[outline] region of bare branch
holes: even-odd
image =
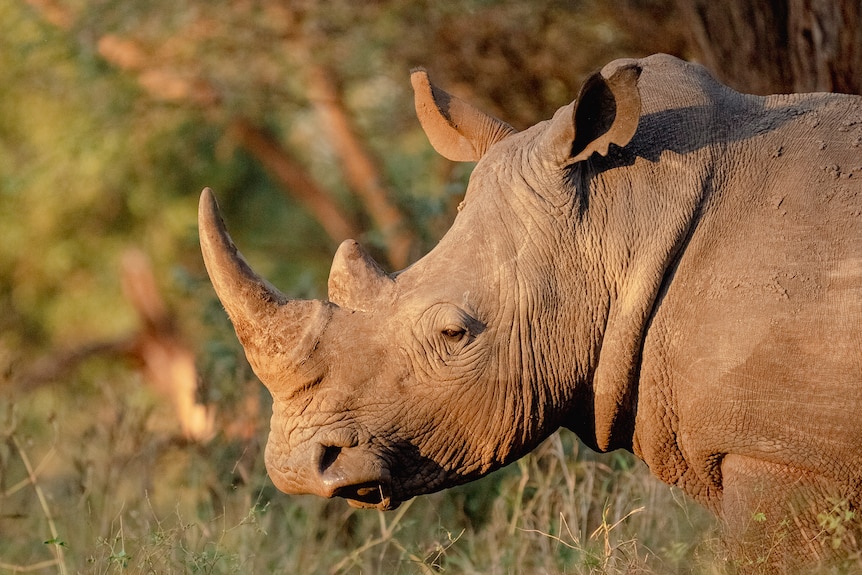
[[[75,17],[70,9],[55,0],[27,0],[28,4],[39,12],[44,19],[51,24],[56,27],[63,30],[69,30],[74,23]]]
[[[214,410],[197,401],[198,376],[193,352],[181,336],[160,293],[149,260],[141,251],[133,250],[125,254],[122,263],[122,282],[125,295],[138,314],[141,325],[140,331],[125,337],[87,344],[47,356],[37,361],[28,369],[14,378],[13,385],[30,388],[58,381],[75,370],[87,360],[97,357],[107,357],[130,360],[140,369],[146,381],[153,389],[172,403],[184,436],[194,441],[205,442],[214,436]]]
[[[132,336],[108,340],[88,343],[74,348],[54,353],[36,360],[29,368],[13,377],[10,383],[16,387],[33,388],[59,380],[65,375],[74,371],[84,362],[95,357],[125,357],[131,355],[136,346],[137,336]]]
[[[359,137],[343,101],[342,96],[330,70],[318,64],[310,64],[306,71],[309,100],[320,118],[332,145],[341,163],[341,168],[349,185],[362,200],[367,211],[382,233],[385,240],[389,262],[398,269],[408,266],[412,247],[417,242],[406,217],[390,197],[390,193],[383,184],[382,171],[377,164],[375,157]]]
[[[124,255],[122,262],[121,276],[124,294],[139,314],[143,328],[137,343],[137,357],[142,363],[142,370],[147,380],[155,390],[170,400],[175,409],[184,435],[190,439],[206,443],[214,434],[214,410],[197,401],[198,376],[194,353],[182,340],[159,291],[149,259],[141,251],[131,250]]]
[[[309,99],[323,122],[339,158],[348,184],[363,202],[367,211],[384,236],[389,262],[399,268],[406,266],[416,238],[403,213],[390,199],[372,155],[358,137],[329,72],[320,66],[313,65],[308,69]],[[238,143],[266,168],[287,195],[295,199],[315,217],[335,243],[360,236],[362,231],[355,219],[335,201],[330,193],[316,182],[301,163],[271,134],[245,117],[238,117],[231,121],[228,130]],[[99,37],[97,47],[100,55],[115,66],[135,77],[146,93],[155,100],[179,102],[212,110],[218,108],[222,102],[218,87],[194,69],[185,70],[167,57],[162,56],[159,49],[145,46],[135,38],[106,34]],[[39,9],[45,19],[59,27],[67,28],[74,17],[66,11],[62,19],[54,15],[57,9],[52,0],[29,0]]]
[[[294,160],[291,156],[273,136],[244,118],[236,118],[231,125],[231,132],[240,144],[262,164],[278,181],[286,192],[309,210],[317,219],[332,239],[337,242],[360,235],[359,228],[352,220],[314,180],[307,172],[304,167]]]

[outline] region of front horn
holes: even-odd
[[[267,281],[254,272],[236,247],[226,229],[213,194],[209,188],[205,188],[200,197],[198,219],[200,240],[204,263],[217,295],[227,312],[254,371],[263,382],[268,385],[285,376],[286,372],[300,368],[312,353],[332,314],[334,305],[317,300],[290,300]]]

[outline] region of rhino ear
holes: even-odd
[[[478,161],[493,144],[516,132],[510,125],[494,117],[484,113],[467,103],[431,84],[427,73],[424,69],[418,68],[411,71],[411,81],[414,91],[416,112],[419,120],[430,142],[438,153],[453,161]]]
[[[330,272],[328,283],[329,301],[343,308],[358,311],[367,311],[380,296],[389,292],[394,288],[394,282],[359,243],[353,240],[345,240],[339,247],[334,257]]]
[[[586,80],[576,101],[571,105],[560,109],[551,121],[547,141],[562,163],[569,164],[585,160],[595,153],[606,156],[610,145],[626,146],[634,135],[639,122],[641,101],[637,84],[641,69],[636,63],[625,63],[608,72],[607,78],[602,72],[597,72]]]

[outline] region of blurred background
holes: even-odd
[[[659,484],[627,453],[597,457],[566,433],[555,435],[534,454],[478,483],[409,502],[394,514],[350,510],[343,502],[279,495],[266,477],[261,455],[268,427],[269,396],[253,376],[205,274],[197,243],[196,202],[203,186],[214,188],[234,239],[257,270],[290,296],[323,297],[331,257],[341,240],[353,237],[368,247],[389,272],[403,268],[426,252],[447,231],[473,166],[450,163],[433,153],[414,116],[408,69],[425,65],[437,84],[523,130],[572,100],[585,76],[613,59],[665,52],[706,64],[721,80],[744,92],[860,91],[862,79],[862,10],[857,0],[619,0],[460,0],[444,3],[421,0],[205,0],[8,0],[0,4],[0,572],[307,573],[722,572],[713,521],[681,495]]]

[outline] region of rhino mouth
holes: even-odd
[[[402,502],[392,498],[391,492],[391,488],[388,484],[377,481],[370,481],[354,485],[350,485],[337,488],[332,494],[332,497],[340,497],[346,500],[349,505],[358,508],[373,508],[384,511],[396,509]]]

